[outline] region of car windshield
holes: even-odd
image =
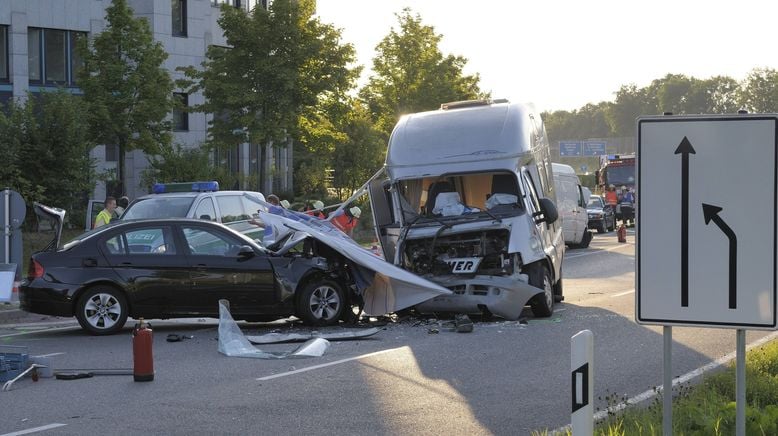
[[[123,220],[167,218],[186,217],[195,198],[194,196],[181,197],[163,196],[139,199],[128,207],[121,218]]]
[[[588,207],[599,208],[603,208],[604,204],[602,198],[595,196],[591,196],[588,203]]]

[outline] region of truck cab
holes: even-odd
[[[386,177],[372,180],[369,187],[376,230],[386,260],[452,290],[453,294],[436,297],[415,307],[422,312],[486,313],[516,320],[528,302],[536,316],[551,316],[554,302],[562,300],[562,261],[565,248],[558,216],[548,142],[541,118],[531,105],[511,104],[506,100],[477,100],[443,104],[439,110],[407,115],[400,119],[390,138],[385,166]]]

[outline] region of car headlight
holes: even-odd
[[[588,214],[589,218],[596,219],[600,219],[604,216],[603,215],[602,213],[590,213]]]

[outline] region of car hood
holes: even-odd
[[[359,274],[370,284],[362,291],[365,303],[364,312],[369,315],[381,315],[407,308],[441,295],[451,294],[450,290],[389,263],[358,244],[352,239],[336,228],[328,221],[315,218],[311,216],[268,205],[268,212],[259,211],[260,218],[266,226],[265,241],[281,241],[274,246],[276,254],[282,255],[307,237],[312,237],[332,248],[359,267]]]
[[[54,236],[52,240],[42,251],[56,251],[59,247],[64,220],[66,211],[63,209],[47,206],[37,202],[33,202],[33,208],[38,218],[38,227],[39,231],[44,230],[49,230],[53,231]]]

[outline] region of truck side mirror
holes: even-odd
[[[548,224],[552,224],[557,221],[558,217],[558,210],[554,203],[550,199],[546,198],[539,199],[540,207],[544,217],[540,221]]]

